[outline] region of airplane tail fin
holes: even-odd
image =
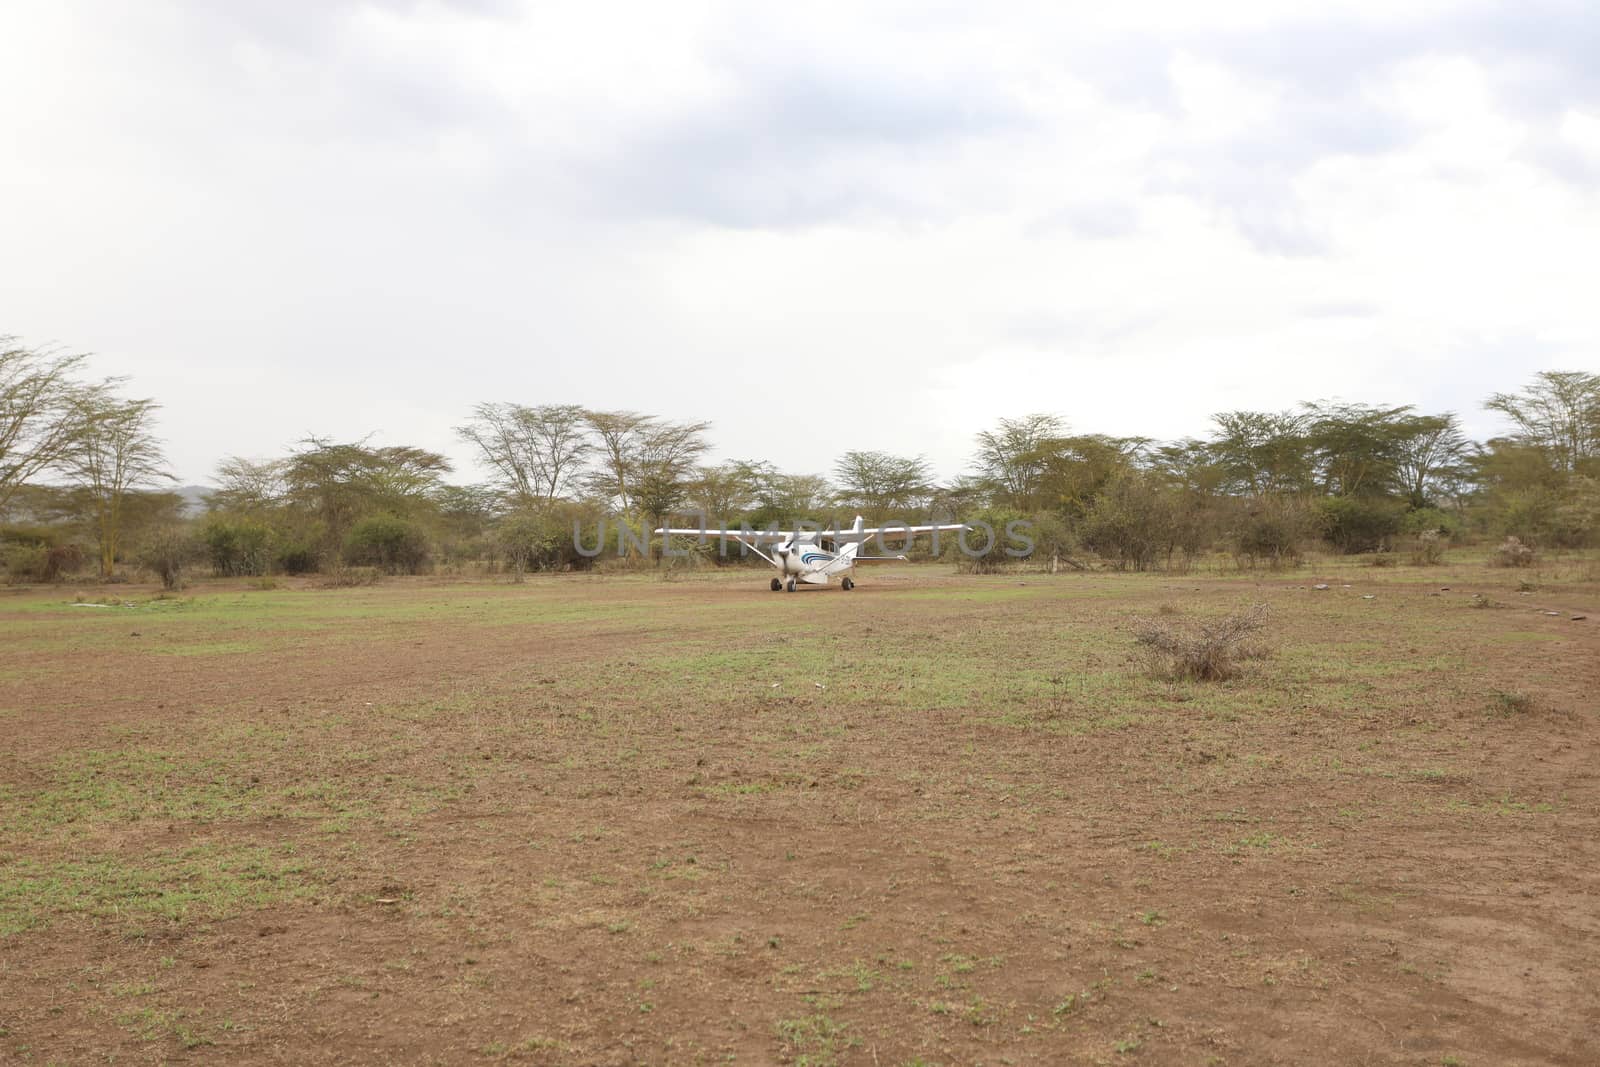
[[[850,532],[859,534],[864,528],[864,519],[862,515],[858,514],[855,518]]]

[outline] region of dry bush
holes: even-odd
[[[167,527],[155,531],[147,536],[138,560],[140,564],[157,575],[165,590],[178,590],[184,587],[184,571],[202,554],[203,546],[186,529]]]
[[[1535,551],[1532,546],[1524,543],[1517,536],[1508,536],[1496,550],[1491,562],[1494,566],[1509,567],[1529,567],[1535,562]]]
[[[1136,631],[1136,642],[1149,653],[1153,671],[1165,677],[1201,680],[1225,680],[1237,675],[1241,661],[1259,656],[1262,649],[1251,640],[1264,630],[1268,617],[1267,605],[1257,605],[1248,610],[1186,628],[1164,620],[1151,620],[1141,623]]]
[[[377,584],[383,575],[378,567],[366,566],[354,566],[339,564],[323,577],[319,585],[323,588],[342,588],[363,587]]]
[[[1428,529],[1418,534],[1411,548],[1411,560],[1413,564],[1421,566],[1443,564],[1446,544],[1444,535],[1435,529]]]

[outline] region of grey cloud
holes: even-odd
[[[1533,163],[1572,183],[1593,183],[1595,167],[1558,140],[1552,129],[1564,108],[1600,98],[1600,16],[1583,0],[1521,0],[1485,9],[1382,24],[1327,18],[1264,31],[1194,34],[1148,42],[1153,56],[1185,51],[1272,84],[1285,97],[1281,112],[1269,126],[1217,145],[1174,145],[1160,150],[1151,188],[1183,193],[1217,210],[1262,252],[1290,255],[1318,254],[1325,246],[1292,193],[1292,182],[1317,162],[1338,155],[1370,156],[1403,150],[1423,132],[1367,95],[1374,81],[1403,62],[1430,56],[1466,56],[1485,63],[1503,99],[1536,126],[1524,155]],[[1112,81],[1109,95],[1119,96],[1120,84]]]
[[[1232,67],[1293,87],[1302,100],[1296,107],[1311,124],[1298,135],[1299,146],[1275,136],[1254,151],[1306,160],[1314,156],[1314,146],[1363,154],[1403,147],[1417,132],[1361,99],[1361,88],[1400,63],[1426,57],[1467,57],[1484,65],[1500,103],[1532,126],[1526,160],[1573,184],[1592,184],[1595,169],[1558,142],[1553,128],[1568,107],[1595,109],[1600,103],[1600,17],[1590,0],[1518,0],[1465,11],[1376,25],[1354,21],[1321,20],[1283,32],[1240,33],[1209,38],[1201,46]],[[1242,155],[1253,151],[1249,146],[1237,146]]]
[[[854,219],[920,219],[941,213],[938,173],[960,146],[979,143],[1002,155],[1011,139],[1042,132],[1003,79],[1026,71],[918,68],[892,62],[852,64],[814,51],[786,52],[752,34],[701,58],[734,86],[724,98],[642,126],[619,127],[597,112],[595,144],[572,155],[535,143],[507,102],[449,79],[430,66],[340,48],[341,28],[366,5],[405,13],[422,7],[413,0],[341,0],[312,6],[251,0],[196,9],[215,31],[331,67],[320,87],[281,86],[289,98],[303,92],[304,134],[329,140],[380,139],[431,149],[437,133],[462,130],[482,134],[518,178],[502,192],[510,216],[531,189],[564,199],[571,209],[597,217],[656,218],[741,228],[798,226]],[[1380,155],[1412,144],[1419,132],[1363,95],[1370,78],[1416,55],[1464,53],[1501,60],[1509,91],[1528,106],[1550,107],[1600,86],[1598,20],[1575,1],[1537,0],[1467,14],[1378,24],[1330,17],[1268,32],[1119,33],[1078,40],[1058,29],[1060,67],[1094,85],[1115,108],[1181,117],[1168,70],[1179,50],[1272,82],[1287,102],[1271,126],[1220,144],[1159,146],[1149,168],[1148,189],[1184,194],[1217,211],[1257,247],[1274,254],[1313,255],[1323,247],[1291,191],[1294,178],[1329,155]],[[1062,221],[1081,236],[1115,238],[1133,230],[1132,210],[1079,213]],[[1582,162],[1551,143],[1535,161],[1576,181],[1587,175]],[[496,18],[515,11],[511,0],[455,0],[445,6],[473,17]],[[247,97],[239,112],[246,124],[262,114]],[[962,209],[973,210],[975,196],[967,189]]]
[[[865,70],[818,64],[772,69],[744,66],[732,70],[739,89],[726,101],[635,132],[614,152],[583,165],[590,197],[627,212],[666,216],[732,227],[788,226],[879,214],[916,216],[930,209],[929,174],[916,175],[918,165],[937,166],[945,152],[967,139],[993,136],[1026,127],[1028,115],[991,85],[967,79],[902,78],[887,69]]]
[[[1466,17],[1447,32],[1447,40],[1462,48],[1510,62],[1500,72],[1502,89],[1510,102],[1537,112],[1557,112],[1574,104],[1595,105],[1600,99],[1600,16],[1591,0],[1526,0],[1513,4],[1502,4],[1489,11]]]
[[[1580,96],[1592,99],[1600,90],[1600,20],[1589,0],[1503,0],[1497,4],[1409,19],[1386,19],[1381,23],[1327,17],[1273,30],[1208,34],[1191,43],[1231,66],[1325,97],[1348,95],[1368,79],[1404,61],[1431,56],[1465,56],[1499,66],[1507,96],[1526,105],[1548,108]]]
[[[431,148],[436,133],[458,130],[478,132],[504,156],[518,180],[503,191],[510,216],[531,188],[564,199],[571,209],[597,217],[656,218],[740,228],[780,228],[854,219],[922,219],[941,213],[938,173],[961,146],[978,143],[1001,155],[1011,140],[1042,131],[1003,81],[1010,71],[924,68],[909,74],[905,64],[854,65],[814,52],[785,53],[746,39],[702,58],[734,87],[719,100],[640,126],[618,126],[597,113],[596,143],[572,156],[534,143],[507,103],[441,77],[439,69],[337,50],[338,26],[363,5],[347,0],[306,10],[254,0],[206,16],[229,32],[290,52],[317,52],[338,68],[318,96],[307,133],[333,138],[379,138]],[[1313,255],[1324,247],[1291,191],[1294,178],[1329,155],[1380,155],[1412,144],[1418,131],[1362,94],[1370,77],[1410,57],[1451,50],[1558,59],[1563,72],[1590,69],[1578,60],[1595,31],[1574,5],[1542,0],[1558,33],[1503,6],[1477,18],[1375,25],[1353,20],[1319,20],[1276,32],[1115,35],[1090,40],[1061,39],[1061,67],[1094,85],[1116,108],[1180,116],[1168,69],[1179,50],[1270,80],[1286,99],[1282,112],[1268,128],[1218,144],[1159,146],[1149,169],[1148,189],[1184,194],[1214,209],[1257,247],[1274,254]],[[1063,222],[1081,236],[1114,238],[1132,232],[1132,210],[1071,212]],[[496,17],[512,9],[502,0],[461,0],[451,6],[478,17]],[[1581,174],[1572,160],[1547,151],[1540,164]],[[384,0],[381,6],[403,12],[419,6],[406,0]],[[1527,75],[1523,89],[1533,95],[1539,77]],[[970,189],[962,209],[975,207]]]

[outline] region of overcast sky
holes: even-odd
[[[1547,368],[1600,370],[1600,9],[1590,0],[1477,3],[1132,2],[1071,4],[574,3],[233,0],[210,2],[4,0],[0,19],[0,332],[94,353],[93,368],[163,402],[161,428],[180,479],[204,483],[221,455],[276,455],[308,432],[438,448],[478,476],[452,432],[476,401],[567,402],[713,421],[717,456],[771,460],[794,472],[826,472],[847,447],[925,454],[945,477],[964,470],[974,433],[1002,416],[1052,410],[1078,431],[1175,437],[1205,432],[1210,412],[1329,397],[1457,410],[1477,435],[1499,429],[1480,401]]]

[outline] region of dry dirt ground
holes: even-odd
[[[987,1064],[1594,1064],[1600,1060],[1600,570],[1574,559],[1529,574],[1475,566],[1376,569],[1330,560],[1287,574],[958,576],[941,567],[884,568],[855,589],[772,594],[758,571],[679,579],[559,577],[510,583],[396,579],[360,590],[202,582],[174,599],[132,586],[0,592],[0,1060],[20,1062]],[[1225,684],[1154,678],[1131,640],[1140,619],[1189,623],[1258,603],[1270,606],[1269,654]]]

